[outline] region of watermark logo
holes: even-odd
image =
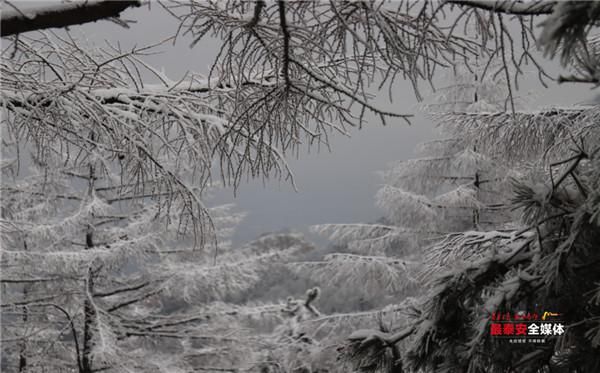
[[[491,316],[490,328],[489,331],[491,336],[497,338],[505,338],[511,343],[546,343],[546,338],[550,336],[559,336],[565,334],[565,328],[560,318],[561,314],[557,312],[544,311],[541,316],[535,312],[520,311],[513,314],[509,312],[493,312]]]
[[[559,317],[560,315],[560,313],[550,312],[546,311],[543,313],[542,320],[546,320],[547,317]]]

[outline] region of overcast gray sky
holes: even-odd
[[[220,202],[233,202],[249,215],[239,228],[234,240],[237,245],[264,233],[289,228],[305,232],[310,225],[324,223],[342,223],[374,221],[383,214],[374,206],[374,196],[381,183],[375,173],[394,161],[414,157],[413,150],[418,143],[432,139],[436,136],[435,125],[418,115],[409,127],[405,122],[389,122],[385,128],[376,119],[362,129],[351,130],[351,138],[339,136],[333,138],[331,153],[324,149],[301,153],[299,159],[288,159],[289,163],[295,173],[298,192],[294,191],[289,182],[272,180],[264,184],[260,179],[242,185],[235,200],[231,189],[217,195],[216,200]],[[151,44],[171,36],[176,30],[177,22],[156,3],[149,7],[126,10],[122,18],[138,21],[128,30],[106,21],[71,28],[75,35],[84,35],[92,44],[108,40],[114,43],[119,42],[123,48]],[[148,62],[166,73],[173,80],[178,80],[187,70],[206,74],[219,45],[220,40],[208,40],[190,48],[191,38],[181,37],[175,45],[170,44],[162,47],[162,54],[149,57]],[[578,85],[553,86],[545,91],[533,77],[524,81],[521,87],[521,92],[537,91],[531,105],[567,105],[580,102],[591,97],[592,93],[584,86]],[[417,112],[413,105],[417,103],[409,83],[400,82],[396,85],[393,103],[389,103],[387,93],[382,93],[376,100],[378,106],[400,112]],[[550,68],[556,74],[556,68]]]

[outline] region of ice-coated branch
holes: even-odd
[[[353,286],[366,293],[380,291],[398,292],[415,285],[416,281],[412,274],[414,270],[412,262],[396,258],[381,256],[368,256],[352,254],[343,254],[335,253],[326,255],[323,261],[301,262],[290,263],[289,267],[294,271],[300,274],[310,274],[310,278],[317,279],[332,286]]]
[[[557,107],[547,109],[528,111],[517,111],[513,113],[501,112],[463,113],[450,113],[438,116],[443,126],[451,133],[462,138],[468,142],[477,144],[479,150],[484,154],[494,156],[506,164],[513,164],[523,159],[543,156],[548,160],[560,159],[570,152],[573,137],[580,138],[587,144],[597,143],[599,134],[594,124],[600,117],[600,105],[591,106]]]
[[[485,55],[500,47],[496,33],[489,24],[478,23],[478,27],[486,27],[481,43],[456,31],[478,17],[464,17],[472,20],[446,28],[441,26],[441,4],[436,2],[422,2],[415,4],[405,1],[391,2],[314,2],[310,4],[289,2],[255,2],[233,1],[223,5],[182,0],[172,0],[163,5],[181,22],[181,28],[193,36],[194,44],[212,32],[230,36],[231,42],[225,43],[212,69],[215,72],[225,69],[227,74],[263,67],[275,67],[287,85],[301,83],[304,96],[328,89],[334,90],[337,96],[354,103],[360,113],[361,124],[364,111],[373,111],[385,121],[394,118],[388,113],[375,111],[366,88],[376,74],[382,73],[384,86],[401,74],[412,86],[420,99],[419,81],[431,81],[435,69],[452,67],[459,60]],[[338,60],[341,56],[344,62],[324,73],[314,74],[316,62]],[[512,56],[511,60],[518,66],[533,57],[527,52],[522,56]],[[529,44],[529,25],[522,22],[523,43]],[[511,52],[515,49],[511,39]],[[305,79],[307,73],[312,79]],[[401,119],[409,119],[404,114]],[[480,46],[485,49],[483,55]]]
[[[142,4],[140,0],[127,0],[125,1],[90,1],[56,4],[39,7],[29,10],[19,10],[13,4],[5,5],[1,15],[1,21],[2,25],[0,33],[2,37],[8,36],[25,32],[50,28],[64,27],[92,22],[108,18],[116,17],[127,8],[134,7],[138,7]],[[9,5],[14,9],[7,9]]]
[[[533,238],[533,234],[529,231],[464,231],[466,232],[452,234],[448,235],[442,240],[428,249],[426,253],[425,260],[428,264],[427,269],[423,271],[425,277],[431,278],[442,269],[461,261],[475,261],[479,259],[484,258],[495,252],[501,252],[505,254],[512,251],[516,245],[528,244]]]
[[[516,15],[544,15],[552,13],[557,2],[555,1],[540,0],[536,1],[508,1],[504,0],[500,1],[463,0],[462,0],[446,0],[447,3],[470,7],[501,13]]]

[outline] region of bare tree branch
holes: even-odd
[[[252,28],[258,24],[260,18],[260,14],[262,10],[265,6],[265,2],[262,0],[258,0],[260,1],[256,1],[253,13],[253,16],[251,20],[248,24],[248,27]]]
[[[596,85],[600,84],[600,80],[596,78],[586,77],[579,77],[574,75],[570,75],[566,76],[560,75],[558,78],[558,83],[585,83],[594,84]]]
[[[2,28],[0,33],[2,37],[21,33],[25,32],[57,27],[63,27],[87,23],[118,16],[121,12],[130,7],[137,7],[141,5],[141,1],[137,0],[129,0],[127,1],[91,1],[62,4],[54,4],[50,6],[35,8],[34,10],[20,11],[18,9],[8,10],[3,10],[1,17]]]
[[[464,0],[448,0],[447,3],[463,6],[467,6],[495,12],[516,15],[539,15],[550,14],[552,13],[557,2],[555,1],[545,1],[545,0],[529,2],[499,1]]]

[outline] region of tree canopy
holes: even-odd
[[[600,236],[600,183],[598,105],[530,111],[518,106],[517,91],[526,66],[534,66],[542,86],[550,79],[533,50],[539,42],[548,57],[558,56],[571,75],[557,77],[558,81],[598,84],[599,68],[594,32],[600,13],[598,2],[513,1],[337,2],[275,1],[170,1],[159,3],[180,25],[171,38],[125,51],[118,43],[88,47],[69,32],[48,30],[107,18],[126,26],[116,16],[139,1],[67,3],[21,11],[16,3],[3,2],[1,86],[2,117],[2,279],[3,359],[10,358],[15,371],[40,370],[46,364],[57,370],[98,371],[189,369],[202,365],[218,371],[341,369],[331,358],[334,349],[352,367],[361,371],[592,372],[599,370],[598,247]],[[208,206],[207,194],[218,182],[238,187],[246,177],[280,177],[294,181],[286,158],[313,144],[328,145],[329,137],[366,124],[366,112],[382,121],[410,122],[412,114],[386,111],[375,106],[373,96],[387,88],[390,98],[401,80],[420,100],[423,85],[433,86],[438,72],[455,71],[462,64],[480,87],[467,95],[468,104],[429,111],[449,137],[426,146],[434,156],[401,164],[389,171],[378,197],[389,216],[379,224],[323,226],[317,229],[341,240],[348,250],[308,262],[298,257],[304,246],[293,240],[288,248],[257,245],[235,252],[224,243],[240,216],[226,206]],[[242,294],[278,265],[326,286],[352,285],[387,304],[384,309],[324,315],[315,306],[320,289],[310,287],[301,300],[290,297],[285,303],[236,305],[227,301]],[[516,348],[490,336],[490,313],[546,306],[563,314],[567,329],[544,344]],[[187,73],[174,81],[146,62],[144,57],[165,42],[187,40],[193,46],[211,36],[222,41],[213,65],[205,74]],[[185,305],[184,310],[166,308],[162,301]],[[485,103],[484,93],[500,95]],[[539,36],[534,25],[543,16]],[[489,83],[501,89],[482,90]],[[431,183],[433,177],[450,184]]]

